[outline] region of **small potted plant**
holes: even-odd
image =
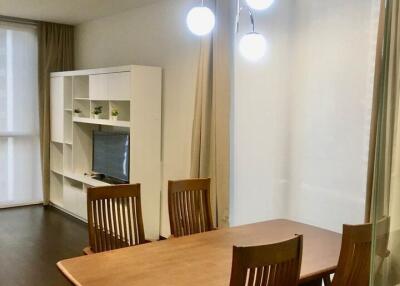
[[[100,118],[100,114],[102,114],[102,108],[104,107],[100,106],[96,106],[95,108],[94,106],[94,109],[92,113],[93,113],[95,119],[99,119]]]
[[[80,109],[76,108],[75,110],[74,108],[74,116],[76,117],[80,117],[82,112]]]
[[[119,111],[115,108],[113,109],[112,110],[111,115],[111,119],[116,121],[117,120],[118,120]]]

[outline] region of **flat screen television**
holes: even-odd
[[[130,162],[129,164],[130,154],[129,149],[130,142],[128,133],[107,132],[99,131],[93,131],[93,164],[92,168],[95,173],[99,175],[98,177],[103,179],[106,181],[115,180],[115,183],[129,183],[129,170]]]

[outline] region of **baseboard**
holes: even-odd
[[[25,207],[30,206],[39,205],[43,204],[43,201],[39,201],[37,202],[30,202],[18,204],[4,205],[0,205],[0,209],[6,209],[10,208]]]
[[[50,201],[49,206],[50,206],[66,214],[67,215],[68,215],[87,224],[87,220],[84,219],[74,214],[63,208],[62,207],[55,204],[51,202]]]

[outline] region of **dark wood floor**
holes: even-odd
[[[44,286],[48,285],[55,286],[70,285],[59,272],[55,263],[62,259],[74,257],[82,255],[82,250],[87,244],[87,229],[85,224],[80,221],[65,214],[51,207],[33,206],[28,207],[14,208],[0,210],[0,285],[15,286],[28,286],[39,285]]]

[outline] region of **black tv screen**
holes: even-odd
[[[129,182],[129,157],[130,159],[129,150],[129,134],[124,133],[93,131],[93,171],[104,176],[120,180],[124,182]]]

